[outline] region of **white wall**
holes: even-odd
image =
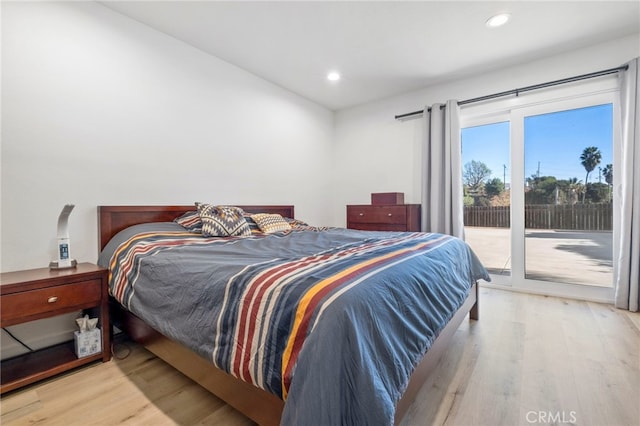
[[[423,109],[425,105],[444,102],[449,99],[462,100],[619,66],[640,54],[640,35],[635,35],[557,56],[469,78],[435,86],[356,107],[339,111],[336,115],[334,162],[335,180],[341,184],[335,186],[333,197],[333,224],[340,226],[346,225],[345,204],[370,203],[370,192],[404,192],[406,203],[420,203],[420,187],[421,169],[419,164],[423,123],[421,119],[398,121],[393,118],[397,115]]]
[[[190,204],[197,201],[242,204],[294,204],[299,218],[315,224],[329,223],[329,184],[325,177],[331,168],[333,113],[326,109],[207,54],[93,2],[2,2],[2,49],[1,238],[0,264],[2,272],[46,266],[55,257],[56,221],[64,203],[76,204],[70,218],[71,255],[79,261],[97,261],[97,205],[122,204]],[[72,315],[11,327],[11,331],[35,349],[69,339],[75,325]],[[23,349],[2,332],[2,358],[22,353]]]
[[[312,223],[325,224],[330,220],[325,206],[330,195],[325,176],[330,167],[333,132],[333,113],[326,109],[203,52],[93,2],[17,3],[2,1],[2,271],[46,266],[54,258],[57,216],[65,203],[77,205],[70,218],[71,256],[81,261],[97,261],[97,204],[190,204],[196,201],[243,204],[295,204],[297,217]]]

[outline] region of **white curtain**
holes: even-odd
[[[456,101],[448,100],[443,109],[441,104],[435,104],[424,110],[423,119],[426,124],[422,163],[422,230],[426,232],[436,232],[463,238],[463,199],[460,130],[459,119],[459,108]]]
[[[628,70],[621,73],[621,81],[620,98],[622,123],[622,159],[619,169],[622,177],[620,189],[617,193],[621,201],[620,236],[619,246],[618,273],[616,283],[615,306],[635,312],[639,311],[640,299],[640,151],[640,98],[639,94],[640,86],[640,76],[638,68],[639,58],[634,58],[628,65]]]

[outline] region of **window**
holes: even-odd
[[[491,274],[508,276],[511,272],[510,233],[510,186],[507,173],[510,172],[510,128],[508,120],[461,129],[462,148],[465,239]]]
[[[614,257],[613,242],[617,232],[613,223],[614,211],[618,207],[613,193],[617,134],[614,127],[616,110],[614,91],[610,90],[603,93],[554,99],[498,108],[491,112],[484,106],[481,114],[474,115],[463,110],[461,137],[465,202],[465,238],[492,275],[494,283],[539,293],[606,301],[613,299]]]

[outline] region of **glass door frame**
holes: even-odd
[[[500,111],[496,112],[489,112],[485,114],[478,115],[461,119],[461,129],[464,128],[476,127],[501,123],[505,122],[509,123],[509,130],[510,138],[511,140],[511,117],[510,112]],[[487,283],[483,281],[483,285],[499,288],[512,287],[512,277],[513,271],[511,265],[509,274],[498,274],[490,273],[491,278],[491,282]],[[508,173],[510,187],[513,188],[512,177],[512,168],[509,163],[509,175]],[[513,230],[510,226],[509,231],[510,236],[509,245],[513,244],[511,235]],[[510,151],[509,160],[511,162],[512,151],[511,142],[510,140],[509,146]],[[510,248],[510,257],[513,256],[511,246]],[[513,214],[512,208],[510,208],[510,215]]]
[[[613,197],[613,270],[614,282],[611,287],[599,287],[587,285],[550,282],[525,278],[525,257],[524,190],[516,191],[515,188],[524,188],[526,178],[524,168],[524,117],[607,104],[613,104],[613,164],[620,164],[620,114],[618,100],[617,82],[609,80],[605,82],[591,82],[584,85],[597,90],[581,91],[574,87],[549,93],[529,96],[527,102],[520,99],[513,99],[467,109],[461,112],[461,128],[471,127],[507,121],[510,123],[510,171],[511,205],[510,213],[511,227],[511,274],[506,276],[492,274],[492,283],[482,283],[488,287],[507,288],[517,291],[611,303],[615,295],[614,287],[617,274],[617,246],[619,227],[618,220],[620,209],[619,197]],[[619,187],[619,173],[614,173],[613,189]]]

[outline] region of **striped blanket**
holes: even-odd
[[[395,406],[417,361],[422,357],[443,326],[462,303],[475,280],[489,276],[463,241],[439,234],[366,232],[335,229],[319,232],[300,231],[247,237],[207,238],[175,228],[172,223],[136,226],[113,239],[101,255],[99,263],[110,268],[110,292],[120,303],[165,335],[184,344],[233,376],[273,393],[286,401],[282,424],[392,424]]]

